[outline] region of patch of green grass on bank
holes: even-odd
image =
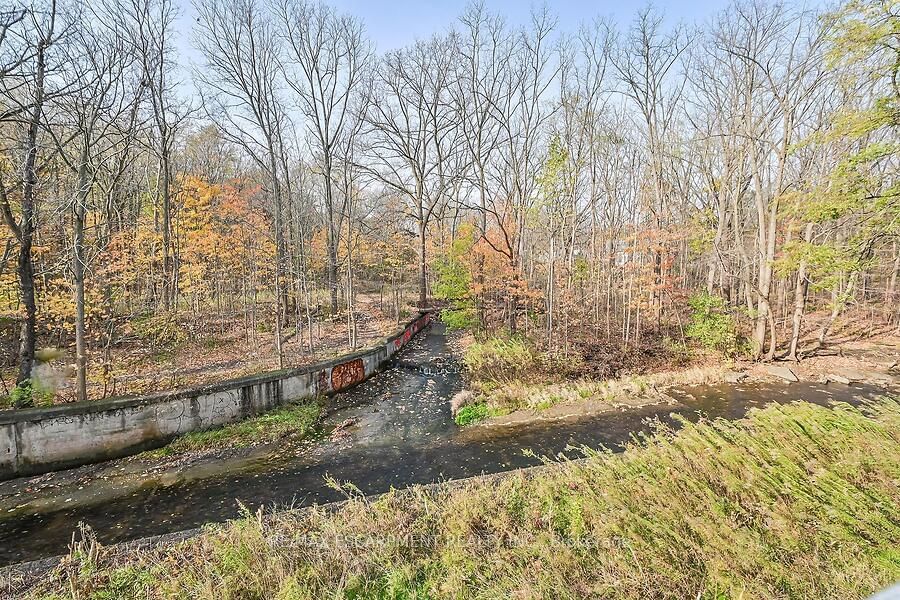
[[[656,434],[631,444],[623,454],[586,451],[586,459],[459,485],[390,493],[375,500],[353,499],[337,510],[316,509],[246,517],[225,525],[210,527],[199,536],[176,545],[115,557],[106,550],[75,553],[42,582],[35,595],[54,594],[61,598],[115,597],[236,599],[241,598],[597,598],[620,599],[667,598],[863,598],[900,577],[900,402],[887,398],[858,409],[843,405],[830,409],[806,403],[766,407],[737,422],[717,421],[685,425],[677,434],[660,426]]]
[[[477,423],[485,420],[491,417],[501,416],[509,414],[509,410],[502,408],[493,407],[484,402],[474,402],[476,403],[466,405],[460,408],[454,419],[455,423],[460,426],[465,426]]]
[[[309,400],[283,406],[264,414],[215,429],[193,432],[180,436],[164,447],[146,452],[142,456],[150,458],[158,458],[196,451],[224,448],[244,447],[275,442],[286,437],[301,438],[309,433],[321,415],[322,408],[319,400]]]

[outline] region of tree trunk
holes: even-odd
[[[20,332],[19,363],[17,383],[21,383],[31,377],[36,345],[36,307],[32,253],[32,249],[35,226],[35,199],[38,180],[36,171],[37,149],[37,141],[43,106],[46,64],[45,53],[50,33],[38,45],[36,58],[37,66],[35,76],[35,96],[27,130],[26,151],[23,173],[22,215],[20,229],[21,235],[17,271],[25,315]]]
[[[25,311],[25,317],[22,322],[20,333],[19,362],[19,369],[16,382],[21,383],[30,378],[34,360],[36,341],[36,305],[34,283],[34,273],[32,259],[33,226],[30,222],[33,218],[33,208],[26,208],[26,202],[23,201],[23,213],[22,236],[18,258],[18,275],[22,301]]]
[[[74,238],[73,243],[73,270],[75,286],[75,324],[76,346],[76,396],[78,401],[87,401],[86,378],[86,368],[87,364],[86,353],[85,302],[85,266],[84,233],[87,197],[89,192],[90,184],[87,164],[88,156],[88,143],[85,139],[83,152],[78,171],[78,188],[76,192],[73,209]]]
[[[285,250],[283,226],[283,202],[279,177],[275,147],[272,139],[267,139],[268,145],[270,176],[272,180],[272,189],[275,213],[275,244],[276,248],[275,281],[275,297],[276,301],[275,322],[275,343],[279,368],[283,368],[284,364],[283,339],[282,334],[283,312],[283,294],[282,271],[284,263]]]
[[[419,298],[418,303],[420,307],[427,307],[427,283],[426,260],[426,225],[423,218],[419,218],[419,255],[418,276]]]
[[[166,312],[173,308],[174,292],[173,286],[174,272],[172,261],[170,184],[170,163],[168,154],[166,133],[164,129],[160,131],[162,139],[161,144],[160,166],[161,176],[160,194],[162,219],[161,227],[162,231],[163,260],[162,271],[162,285],[163,307]]]
[[[327,234],[326,238],[327,250],[327,282],[329,289],[331,314],[335,315],[338,311],[338,260],[337,251],[339,234],[335,225],[332,182],[332,167],[330,154],[326,150],[323,168],[326,208],[328,213]]]
[[[807,263],[802,258],[798,266],[797,279],[794,296],[794,305],[792,317],[792,333],[788,355],[788,359],[794,361],[798,361],[798,348],[801,331],[802,322],[805,311],[809,282],[807,276]],[[809,242],[812,238],[814,224],[811,222],[806,225],[804,233],[804,241]]]
[[[898,275],[900,275],[900,249],[895,241],[893,247],[894,261],[886,293],[885,308],[885,315],[889,321],[893,318],[894,310],[893,310],[896,303]]]

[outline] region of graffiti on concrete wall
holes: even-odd
[[[393,351],[391,353],[398,351],[409,342],[412,337],[430,323],[431,319],[431,313],[426,313],[410,325],[404,330],[403,334],[393,341]]]
[[[336,365],[332,368],[331,377],[331,389],[337,391],[358,383],[365,379],[365,373],[364,364],[362,358],[357,359]]]
[[[114,454],[126,454],[148,441],[233,421],[246,416],[245,407],[272,406],[282,401],[287,381],[292,381],[287,397],[292,398],[312,392],[323,394],[343,390],[366,379],[366,360],[371,371],[384,363],[385,359],[404,346],[431,322],[431,314],[426,314],[411,322],[399,336],[384,347],[369,352],[366,357],[347,360],[335,366],[296,372],[288,378],[250,383],[238,380],[217,390],[197,390],[168,397],[162,395],[147,397],[126,406],[117,405],[121,400],[111,401],[109,407],[68,414],[48,414],[17,421],[9,429],[23,432],[5,441],[0,428],[0,444],[7,447],[0,465],[0,481],[18,473],[38,473],[52,470],[61,459],[73,464],[86,464]],[[62,439],[63,443],[46,443]]]

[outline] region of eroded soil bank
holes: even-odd
[[[900,339],[894,336],[883,336],[867,340],[850,342],[799,362],[781,361],[766,363],[727,360],[715,355],[697,356],[689,364],[677,369],[659,370],[609,379],[565,378],[534,382],[526,380],[490,381],[473,380],[470,384],[471,390],[465,390],[451,400],[455,417],[464,406],[482,407],[481,416],[474,425],[481,427],[494,427],[597,414],[605,411],[626,410],[649,405],[680,404],[680,398],[694,389],[713,386],[786,384],[857,385],[891,389],[900,384]]]
[[[673,412],[695,421],[701,414],[732,419],[743,416],[750,408],[801,399],[814,403],[856,402],[884,394],[884,387],[869,384],[752,382],[724,384],[667,390],[668,402],[519,423],[460,428],[451,419],[449,399],[465,387],[457,359],[450,349],[445,329],[437,323],[398,357],[395,367],[336,398],[336,408],[321,421],[316,438],[299,443],[272,444],[234,451],[221,451],[150,462],[139,458],[0,484],[4,518],[0,518],[0,563],[6,564],[64,553],[79,521],[88,524],[105,544],[182,530],[238,516],[243,507],[303,505],[342,499],[343,495],[328,484],[328,479],[351,483],[369,495],[409,485],[503,471],[538,464],[541,456],[569,452],[579,446],[619,448],[636,433],[650,430],[653,418],[672,423]]]

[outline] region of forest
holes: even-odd
[[[179,53],[179,4],[173,0],[43,0],[0,9],[0,345],[0,394],[13,406],[91,399],[175,387],[212,377],[293,366],[366,345],[422,307],[440,307],[447,326],[473,330],[480,339],[522,339],[550,356],[587,362],[601,376],[614,366],[668,361],[696,347],[754,361],[796,361],[826,350],[837,337],[887,334],[900,328],[900,182],[898,176],[900,109],[900,4],[895,0],[853,0],[826,10],[767,0],[737,0],[700,23],[677,22],[649,6],[624,24],[600,15],[566,31],[550,8],[534,8],[525,23],[513,23],[476,1],[434,35],[399,49],[378,50],[358,17],[308,0],[195,0],[189,42],[196,56]],[[48,383],[41,366],[53,365],[60,381]]]

